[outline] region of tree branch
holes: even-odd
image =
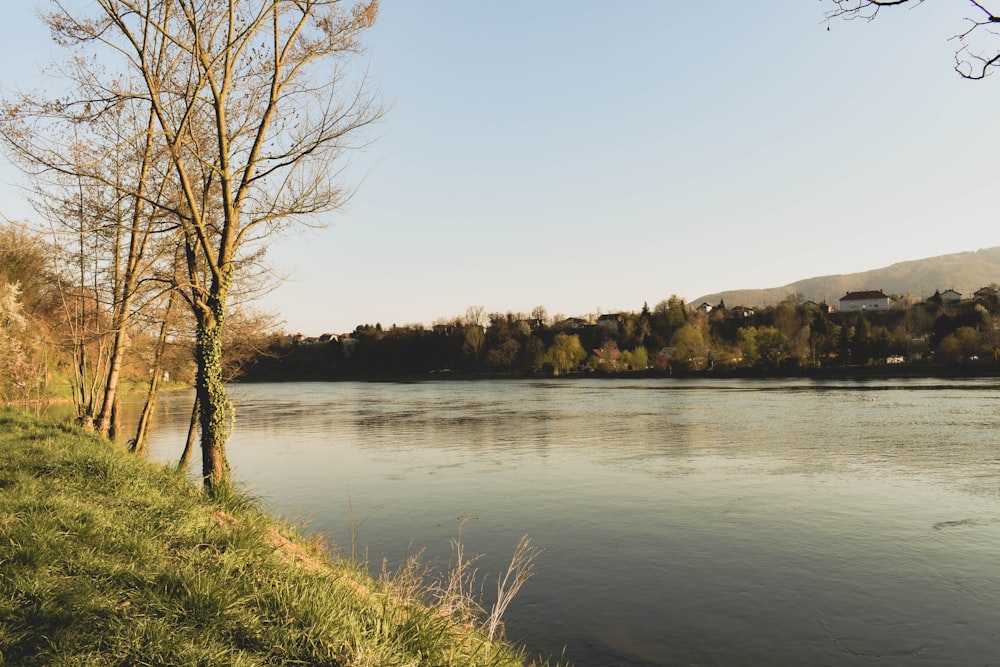
[[[967,30],[955,34],[951,39],[957,40],[960,44],[955,53],[955,71],[964,78],[972,80],[979,80],[988,76],[993,68],[1000,66],[1000,34],[990,30],[990,25],[1000,23],[1000,15],[986,6],[982,0],[967,0],[970,10],[974,15],[967,18],[970,25]],[[838,18],[846,20],[863,19],[869,21],[875,20],[883,8],[900,6],[912,2],[914,6],[923,4],[924,0],[831,0],[836,8],[826,13],[827,20]]]

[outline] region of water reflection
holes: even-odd
[[[536,574],[509,611],[508,632],[539,652],[565,655],[578,665],[775,664],[990,664],[1000,653],[1000,564],[1000,514],[997,437],[1000,418],[996,380],[536,381],[247,385],[232,388],[239,416],[229,450],[235,473],[282,513],[309,516],[312,527],[347,545],[349,506],[353,506],[362,542],[372,557],[404,558],[414,541],[444,562],[460,516],[477,516],[465,532],[470,551],[486,553],[480,569],[497,572],[523,532],[545,549]],[[164,396],[152,456],[173,462],[179,454],[190,406],[189,395]]]

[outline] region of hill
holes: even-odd
[[[796,293],[801,294],[803,298],[836,306],[839,298],[849,291],[874,290],[880,289],[887,294],[909,295],[920,298],[931,296],[936,290],[954,289],[967,296],[984,286],[1000,281],[1000,247],[989,248],[896,263],[886,267],[858,273],[829,275],[804,279],[781,287],[733,290],[704,295],[689,302],[696,306],[704,301],[713,304],[723,301],[728,305],[762,306],[775,305]]]

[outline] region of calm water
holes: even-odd
[[[377,570],[384,554],[393,563],[422,547],[431,561],[444,566],[462,516],[469,516],[463,538],[468,552],[481,553],[480,572],[499,572],[523,533],[543,550],[535,574],[506,614],[508,635],[538,654],[561,655],[581,667],[615,665],[1000,665],[1000,383],[994,380],[810,381],[580,381],[285,384],[240,385],[231,390],[239,414],[229,449],[235,476],[265,498],[275,512],[301,518],[349,551],[351,507],[360,548]],[[161,401],[152,447],[155,458],[172,461],[179,455],[191,398],[178,393]]]

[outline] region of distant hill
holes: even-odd
[[[980,288],[1000,281],[1000,247],[983,249],[902,262],[885,267],[864,272],[823,276],[805,279],[781,287],[734,290],[704,295],[690,302],[693,307],[705,302],[715,305],[724,300],[726,306],[767,306],[779,303],[796,292],[806,299],[818,302],[825,301],[836,308],[840,298],[850,291],[881,290],[887,294],[909,295],[922,298],[930,297],[937,290],[954,289],[967,297]]]

